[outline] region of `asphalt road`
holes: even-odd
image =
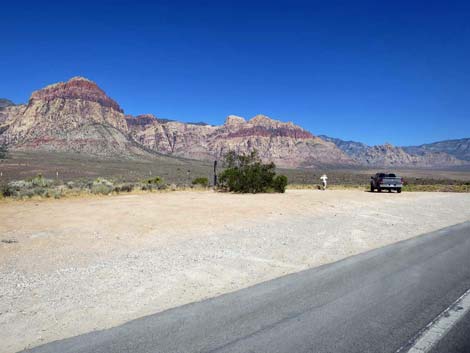
[[[443,339],[438,342],[430,352],[431,353],[439,353],[443,352],[448,353],[470,353],[470,314],[467,314],[464,318],[457,323]]]
[[[212,299],[180,307],[136,320],[115,328],[91,333],[37,347],[27,352],[75,353],[166,352],[271,352],[301,353],[306,352],[361,352],[395,352],[467,290],[470,286],[470,222],[458,225],[346,259],[335,263],[290,275]],[[470,339],[464,336],[470,321],[466,316],[449,334],[448,342],[442,340],[436,348],[443,352],[458,340],[464,349]]]

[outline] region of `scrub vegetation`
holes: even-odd
[[[238,154],[232,151],[225,156],[224,164],[225,169],[221,174],[219,179],[221,188],[232,192],[243,193],[260,193],[273,192],[284,193],[287,185],[287,177],[283,175],[276,175],[274,163],[263,163],[255,150],[249,154]]]

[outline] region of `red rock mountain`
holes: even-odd
[[[78,152],[104,157],[115,155],[131,156],[146,154],[144,150],[128,137],[127,123],[122,110],[117,103],[106,95],[96,84],[89,80],[81,77],[75,77],[68,81],[54,84],[46,87],[33,93],[27,104],[7,107],[3,109],[4,120],[0,128],[0,143],[5,143],[19,150],[40,150]]]
[[[146,115],[127,119],[129,131],[134,140],[151,149],[158,152],[196,159],[210,159],[219,158],[231,150],[239,152],[246,152],[256,149],[263,160],[274,161],[278,166],[289,167],[310,167],[316,165],[352,165],[352,160],[348,157],[333,144],[316,137],[309,132],[291,123],[286,123],[274,120],[262,115],[258,115],[247,121],[243,118],[233,115],[228,117],[223,125],[216,126],[160,121],[152,116]]]
[[[234,115],[227,116],[224,125],[214,126],[200,123],[194,124],[160,119],[148,114],[135,117],[125,116],[121,107],[93,82],[82,77],[75,77],[68,81],[54,84],[34,92],[26,105],[14,105],[6,99],[0,108],[0,144],[5,143],[13,149],[24,150],[41,150],[75,152],[102,157],[123,157],[130,158],[157,153],[196,159],[211,160],[219,158],[229,151],[246,152],[256,149],[264,160],[274,161],[278,165],[284,167],[309,167],[323,165],[357,165],[363,163],[358,159],[352,157],[339,148],[335,143],[316,136],[296,125],[275,120],[263,115],[258,115],[248,120]],[[402,150],[393,154],[394,165],[432,166],[431,163],[455,163],[455,159],[437,158],[417,159]],[[383,150],[369,151],[377,162],[390,160],[391,147]]]

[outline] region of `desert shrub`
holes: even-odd
[[[103,178],[97,178],[97,179],[93,181],[90,187],[91,192],[95,194],[100,194],[107,195],[111,193],[114,189],[114,184],[109,181]]]
[[[203,187],[208,187],[209,185],[209,181],[207,177],[197,177],[199,178],[195,178],[192,182],[192,185],[199,185]]]
[[[54,183],[54,181],[50,179],[47,179],[42,176],[42,174],[38,174],[37,176],[31,179],[30,180],[32,184],[32,186],[37,187],[41,187],[43,188],[52,186]]]
[[[48,179],[44,178],[40,175],[35,177],[28,180],[18,180],[12,181],[7,184],[3,186],[1,192],[4,197],[29,198],[36,196],[44,197],[49,198],[49,197],[60,198],[62,195],[62,188],[59,186],[53,186],[53,180]]]
[[[284,181],[287,185],[287,177],[283,176],[283,178],[277,180],[277,185],[274,181],[276,176],[274,163],[263,163],[255,151],[248,154],[237,154],[232,151],[227,154],[224,161],[225,169],[220,175],[219,179],[221,187],[233,192],[246,193],[255,193],[276,191],[277,192],[283,192],[282,189],[285,190],[285,186],[282,188]]]
[[[284,175],[278,175],[274,177],[273,182],[273,187],[275,191],[280,193],[284,193],[287,185],[288,181],[287,177]]]
[[[0,181],[0,198],[8,196],[9,195],[6,195],[8,188],[8,184],[6,183],[1,183]]]
[[[34,197],[32,196],[50,197],[50,192],[49,188],[53,186],[53,180],[45,178],[40,174],[35,177],[28,180],[15,180],[8,183],[7,185],[3,187],[2,194],[6,197],[27,198]]]
[[[129,192],[133,191],[135,185],[127,183],[129,184],[125,184],[119,185],[114,187],[114,191],[118,193],[123,192]]]
[[[144,184],[155,185],[160,185],[164,183],[164,179],[162,177],[156,176],[157,177],[150,178],[143,181]]]
[[[157,176],[152,178],[146,179],[141,182],[141,190],[148,191],[164,189],[165,188],[164,179],[161,177]]]

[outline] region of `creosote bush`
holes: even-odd
[[[164,179],[162,177],[158,176],[155,177],[151,178],[150,178],[143,181],[143,183],[148,184],[150,184],[159,185],[164,183]]]
[[[209,185],[209,181],[207,177],[197,177],[199,178],[195,178],[192,182],[192,185],[199,185],[203,187],[208,187]]]
[[[141,184],[141,190],[145,190],[149,191],[156,190],[161,190],[166,189],[166,186],[162,177],[158,176],[155,177],[143,180]]]
[[[98,194],[107,195],[113,192],[114,191],[114,187],[113,183],[103,178],[97,178],[91,183],[90,187],[90,191],[94,194]]]
[[[280,193],[284,193],[287,185],[288,184],[288,180],[286,176],[284,175],[278,175],[274,177],[273,182],[273,187],[275,191]]]
[[[222,188],[227,189],[232,192],[245,193],[283,192],[287,184],[287,177],[282,175],[276,176],[274,163],[263,163],[255,150],[249,154],[238,154],[232,151],[226,155],[224,160],[225,170],[220,174],[219,181]]]

